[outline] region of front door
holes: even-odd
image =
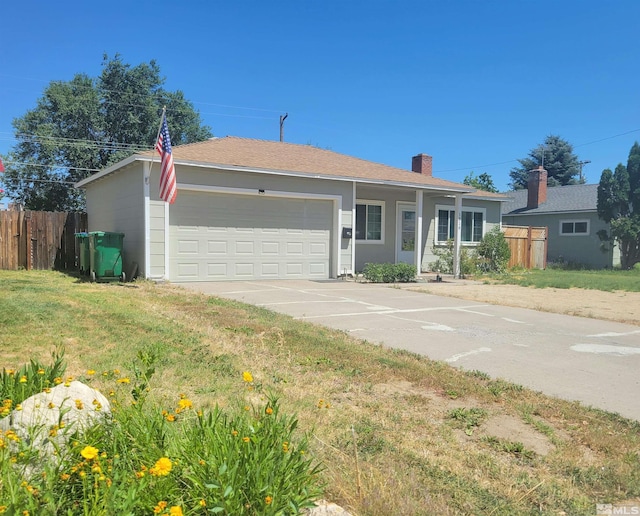
[[[411,203],[398,203],[397,207],[396,248],[396,262],[401,263],[415,264],[415,235],[416,221],[415,204]]]

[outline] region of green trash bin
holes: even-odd
[[[89,234],[85,232],[75,234],[79,249],[79,269],[80,273],[85,275],[89,274],[90,266]]]
[[[124,282],[126,278],[123,268],[122,250],[124,234],[122,233],[96,231],[89,233],[90,265],[90,277],[92,281],[101,280],[120,280]]]

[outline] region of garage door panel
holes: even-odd
[[[310,271],[309,271],[311,276],[323,276],[327,274],[328,274],[327,268],[323,262],[317,262],[315,263],[311,263],[310,266]]]
[[[237,241],[236,243],[235,250],[237,255],[248,254],[254,254],[254,241]]]
[[[333,205],[332,201],[215,194],[199,192],[186,192],[180,195],[170,210],[170,279],[178,281],[198,281],[232,279],[245,279],[328,278],[330,270],[331,234],[333,218]]]
[[[208,254],[227,254],[228,248],[227,242],[218,240],[216,241],[209,241],[208,243],[207,250]]]
[[[262,263],[261,268],[261,275],[266,278],[273,278],[277,279],[279,276],[280,268],[278,263]]]
[[[235,268],[236,272],[236,276],[244,278],[253,278],[254,274],[254,263],[237,263]]]
[[[267,241],[262,241],[261,252],[262,256],[269,255],[279,255],[280,251],[280,247],[279,242]]]
[[[199,254],[199,240],[178,240],[178,252],[180,255],[191,254]]]
[[[309,254],[312,255],[318,255],[323,256],[327,254],[328,250],[328,246],[323,242],[311,242],[309,245]]]
[[[223,263],[207,263],[207,277],[210,279],[226,279],[228,272],[228,268],[226,263],[222,262]]]

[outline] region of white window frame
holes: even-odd
[[[564,219],[559,221],[559,235],[562,236],[573,237],[590,236],[590,219]],[[579,223],[586,223],[586,232],[575,233],[575,225]],[[563,232],[563,224],[567,223],[572,223],[574,230],[573,232]]]
[[[353,233],[354,242],[359,245],[383,245],[385,242],[385,216],[386,212],[385,207],[385,201],[362,199],[356,199],[356,205],[363,205],[368,206],[372,205],[381,207],[381,234],[379,240],[357,239],[356,234],[357,220],[354,220]],[[365,226],[365,235],[367,231]]]
[[[435,216],[434,241],[436,245],[445,245],[447,241],[438,240],[439,214],[440,210],[447,211],[455,217],[455,206],[451,205],[436,205],[435,210]],[[467,206],[463,206],[460,212],[482,213],[482,234],[481,239],[486,233],[486,226],[487,222],[486,217],[486,208]],[[461,240],[461,244],[465,246],[477,246],[480,241],[467,241]],[[462,240],[462,230],[460,237]],[[454,235],[449,238],[453,239]]]

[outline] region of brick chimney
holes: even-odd
[[[528,196],[527,209],[533,209],[539,207],[539,205],[545,203],[547,198],[547,179],[548,175],[546,170],[541,165],[536,169],[530,170],[528,173],[528,183],[527,187],[528,191]]]
[[[418,154],[412,158],[412,171],[423,175],[432,176],[432,156],[424,154]]]

